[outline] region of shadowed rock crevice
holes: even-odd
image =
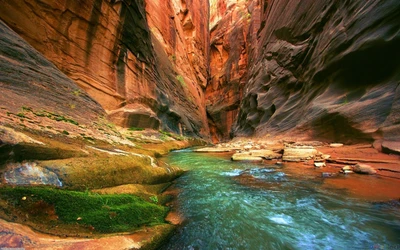
[[[396,1],[381,2],[376,0],[370,0],[366,2],[348,1],[327,1],[294,3],[286,0],[280,0],[268,5],[262,13],[256,33],[256,46],[249,46],[249,50],[248,81],[245,86],[237,123],[233,127],[236,136],[245,135],[262,136],[268,134],[281,137],[296,136],[304,139],[317,138],[333,140],[368,141],[384,138],[399,141],[398,125],[399,117],[394,111],[398,106],[398,94],[396,90],[400,80],[399,43],[400,25],[395,19],[400,13],[400,3]],[[252,104],[256,95],[258,104],[256,111]],[[260,110],[264,110],[263,118],[259,120]],[[248,41],[254,36],[249,33]],[[265,8],[266,4],[262,3],[260,7]],[[275,111],[271,108],[274,103]]]

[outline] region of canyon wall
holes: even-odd
[[[251,18],[247,41],[247,51],[248,65],[247,82],[243,90],[243,96],[237,121],[233,128],[235,136],[278,137],[310,139],[309,138],[334,141],[353,142],[369,140],[400,140],[400,56],[400,27],[398,19],[400,12],[400,2],[395,0],[381,1],[377,0],[357,1],[304,1],[282,0],[259,1],[253,0],[248,2],[248,8]]]
[[[0,87],[1,91],[0,100],[0,117],[1,125],[8,123],[13,124],[13,119],[17,120],[16,124],[22,129],[26,127],[21,120],[25,117],[25,112],[29,110],[34,112],[39,116],[52,116],[64,121],[88,125],[107,115],[102,107],[79,88],[74,82],[61,72],[49,61],[40,53],[27,43],[4,23],[0,19]],[[0,144],[1,146],[4,133],[3,129],[0,132],[1,137]],[[34,126],[39,126],[42,130],[46,124],[34,124]]]
[[[1,0],[0,18],[19,34],[99,103],[107,112],[109,118],[119,125],[127,127],[144,127],[169,130],[190,135],[209,136],[203,93],[208,77],[208,3],[198,0],[144,1],[145,0],[130,1],[101,0],[73,1],[64,0],[58,1],[40,0],[12,1]]]
[[[231,128],[237,118],[239,106],[241,100],[243,87],[247,80],[247,48],[249,44],[247,37],[251,16],[247,9],[248,0],[210,0],[210,7],[210,80],[206,90],[206,105],[211,135],[214,142],[228,140],[230,137]]]

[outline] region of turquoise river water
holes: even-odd
[[[346,196],[343,190],[322,188],[322,178],[304,180],[301,176],[285,173],[285,166],[232,162],[227,155],[193,153],[188,149],[170,153],[166,161],[189,171],[178,179],[176,186],[180,189],[177,203],[180,211],[186,220],[167,244],[161,249],[311,249],[400,249],[400,206],[396,201],[389,204],[372,202]],[[247,180],[258,185],[247,185]]]

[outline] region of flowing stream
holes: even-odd
[[[287,173],[284,166],[231,162],[228,156],[194,153],[189,150],[171,152],[166,161],[189,171],[176,181],[180,192],[178,199],[179,209],[186,220],[169,242],[161,249],[328,249],[400,249],[400,205],[394,201],[394,204],[376,203],[346,196],[345,190],[339,189],[330,189],[322,188],[323,178],[308,178]]]

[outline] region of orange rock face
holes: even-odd
[[[247,10],[249,1],[211,0],[211,15],[210,19],[211,39],[210,69],[211,79],[206,90],[206,102],[213,142],[229,139],[231,126],[235,123],[241,98],[242,91],[247,79],[247,62],[248,58],[247,53],[247,36],[249,29],[251,15]]]
[[[35,112],[36,117],[53,116],[57,116],[59,120],[71,119],[70,122],[84,124],[90,124],[101,117],[106,115],[104,109],[95,101],[91,98],[70,79],[56,68],[53,64],[31,46],[27,43],[4,23],[0,19],[0,85],[1,93],[0,97],[1,113],[7,113],[0,120],[1,125],[7,124],[13,116],[24,118],[26,112]],[[26,127],[21,121],[20,125]],[[43,127],[45,124],[37,124]],[[3,134],[1,139],[4,139]]]
[[[0,11],[1,18],[34,47],[103,106],[117,124],[128,127],[137,125],[177,131],[180,126],[188,135],[209,135],[202,91],[206,84],[208,71],[207,65],[208,57],[208,6],[201,0],[186,1],[111,1],[99,0],[77,1],[51,1],[30,0],[14,2],[5,1]]]

